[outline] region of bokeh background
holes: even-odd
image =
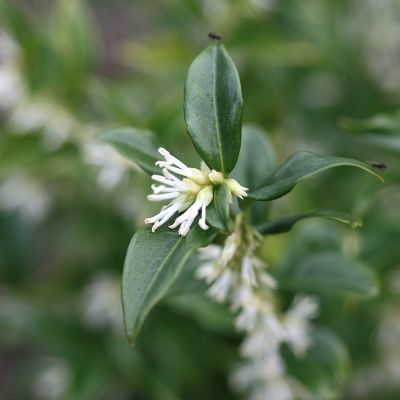
[[[400,118],[391,119],[391,142],[347,131],[349,118],[362,119],[384,112],[395,113],[400,105],[400,0],[150,0],[2,0],[0,7],[0,398],[6,400],[234,399],[246,398],[232,391],[227,378],[239,360],[240,335],[233,330],[229,310],[213,305],[200,290],[185,294],[181,286],[153,311],[134,349],[129,346],[124,335],[120,299],[120,280],[125,251],[133,233],[154,210],[145,199],[150,190],[148,178],[96,137],[100,133],[117,126],[129,126],[152,131],[160,142],[194,166],[199,162],[185,133],[183,113],[183,81],[190,62],[208,43],[207,32],[220,31],[240,73],[245,104],[243,121],[258,124],[273,142],[279,162],[298,149],[387,163],[383,185],[357,171],[340,169],[304,183],[283,200],[275,201],[270,211],[273,218],[323,207],[345,211],[364,218],[364,227],[355,230],[318,219],[300,223],[289,234],[267,237],[261,251],[274,272],[296,267],[306,257],[320,251],[335,251],[374,270],[380,293],[365,297],[339,293],[320,294],[317,287],[304,289],[320,296],[321,313],[316,323],[329,330],[336,352],[322,355],[313,362],[299,367],[299,376],[319,393],[320,399],[399,399],[400,391]]]

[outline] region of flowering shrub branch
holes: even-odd
[[[232,376],[233,386],[249,392],[252,399],[289,400],[303,396],[307,391],[302,383],[288,374],[281,351],[282,345],[287,344],[295,357],[303,357],[311,344],[311,320],[317,316],[318,304],[314,298],[298,293],[287,311],[282,311],[278,305],[277,296],[278,287],[275,278],[267,270],[267,265],[257,254],[264,235],[288,231],[299,220],[310,217],[324,217],[349,224],[354,227],[359,226],[361,221],[338,211],[321,210],[269,222],[258,220],[258,227],[252,225],[248,217],[258,202],[270,201],[285,195],[303,180],[331,168],[342,167],[356,167],[381,179],[371,166],[359,161],[340,157],[322,156],[304,151],[295,152],[280,166],[269,173],[258,169],[257,160],[240,154],[242,108],[243,104],[239,78],[235,65],[222,44],[218,41],[213,43],[196,58],[190,67],[185,85],[185,117],[189,135],[196,150],[203,160],[200,169],[189,167],[160,146],[157,151],[164,159],[155,163],[160,173],[154,173],[154,160],[157,149],[147,138],[143,152],[139,137],[128,130],[117,130],[106,133],[102,138],[149,174],[156,183],[151,186],[153,193],[147,196],[149,201],[169,201],[157,214],[144,220],[152,227],[142,227],[132,238],[125,261],[122,286],[125,326],[129,341],[134,342],[148,313],[166,294],[196,249],[210,245],[202,250],[203,264],[197,269],[196,276],[210,285],[207,294],[218,303],[229,303],[235,316],[235,327],[246,336],[240,350],[245,360]],[[245,155],[259,152],[268,147],[262,135],[244,141]],[[246,181],[238,181],[228,174],[236,175],[238,170],[248,174]],[[255,175],[262,177],[259,183],[253,184]],[[173,218],[174,222],[165,229],[165,224]]]

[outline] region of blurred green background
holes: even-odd
[[[382,112],[396,112],[400,105],[400,0],[150,0],[2,0],[0,4],[0,398],[5,400],[40,399],[113,400],[226,399],[245,398],[230,389],[227,377],[240,360],[237,350],[241,337],[233,331],[229,311],[212,304],[200,291],[184,295],[178,290],[153,311],[135,347],[131,349],[124,336],[120,300],[120,279],[125,252],[132,234],[154,210],[145,199],[151,188],[148,179],[95,136],[116,126],[129,126],[152,131],[162,144],[195,166],[199,161],[185,132],[183,113],[183,82],[190,62],[208,43],[207,32],[221,32],[240,73],[245,104],[244,122],[256,123],[266,131],[275,146],[278,161],[284,160],[292,151],[303,150],[387,163],[384,186],[357,171],[345,170],[330,172],[297,187],[290,195],[273,203],[271,216],[282,216],[318,208],[329,208],[349,212],[364,219],[364,227],[355,230],[318,219],[300,223],[288,234],[266,238],[261,251],[275,273],[296,267],[302,260],[319,251],[337,251],[347,258],[360,260],[376,272],[381,290],[375,297],[361,298],[344,293],[320,295],[322,310],[317,323],[335,334],[337,357],[322,356],[307,368],[320,399],[398,399],[400,395],[400,126],[392,128],[390,143],[361,134],[354,135],[343,128],[348,118],[363,119]]]

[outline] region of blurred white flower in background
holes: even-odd
[[[46,216],[51,204],[51,197],[46,191],[42,184],[38,182],[26,175],[21,173],[9,177],[0,184],[0,209],[7,212],[14,211],[18,211],[25,217],[34,222],[42,220]]]
[[[11,37],[6,33],[0,31],[0,112],[6,112],[17,103],[22,96],[25,90],[25,86],[18,71],[17,48]]]
[[[66,362],[61,359],[53,358],[45,359],[46,366],[38,372],[32,388],[34,398],[38,400],[58,400],[65,399],[67,389],[70,383],[71,377],[70,369],[66,363]]]
[[[52,99],[41,97],[32,97],[27,94],[24,94],[10,112],[8,122],[14,134],[23,134],[40,132],[43,136],[43,142],[46,148],[50,150],[56,150],[72,135],[74,131],[80,128],[79,124],[69,112]]]
[[[87,164],[95,166],[99,169],[97,177],[97,181],[100,187],[105,190],[113,190],[122,180],[127,172],[131,169],[138,169],[138,167],[127,159],[122,156],[115,150],[111,146],[93,141],[87,141],[82,147],[84,160]]]
[[[25,83],[25,80],[20,70],[19,51],[18,46],[10,36],[4,32],[0,32],[0,111],[5,114],[7,122],[13,133],[18,134],[36,133],[39,132],[43,135],[44,146],[50,150],[56,150],[73,134],[74,130],[79,129],[79,123],[70,112],[55,99],[41,95],[33,96],[29,91]]]
[[[82,297],[82,317],[85,324],[92,329],[97,330],[102,330],[110,326],[116,333],[123,335],[123,321],[120,290],[120,279],[104,273],[95,277],[84,290]]]

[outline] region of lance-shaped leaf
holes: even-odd
[[[265,131],[260,127],[254,124],[246,124],[243,128],[243,134],[241,147],[237,164],[230,175],[235,179],[243,186],[247,188],[256,188],[260,186],[267,175],[273,171],[276,167],[276,158],[273,145]],[[254,224],[258,224],[264,222],[267,217],[270,204],[266,202],[252,202],[250,210],[250,221]]]
[[[134,342],[147,315],[157,302],[161,300],[178,276],[185,262],[195,249],[205,246],[211,241],[215,233],[211,228],[204,232],[197,226],[190,231],[184,238],[168,228],[161,228],[155,233],[151,233],[151,227],[145,226],[136,232],[129,245],[124,265],[122,284],[122,297],[125,327],[129,342]]]
[[[340,124],[343,128],[356,133],[389,133],[400,134],[400,112],[398,111],[392,113],[383,113],[375,115],[369,118],[363,119],[356,119],[345,117],[341,119]]]
[[[122,127],[111,130],[100,135],[100,139],[111,145],[122,155],[140,167],[144,171],[149,174],[159,173],[159,168],[155,167],[155,162],[159,159],[159,155],[157,151],[157,147],[154,142],[151,132],[145,130],[127,127]]]
[[[243,134],[242,143],[238,160],[236,166],[232,172],[231,176],[239,181],[242,186],[249,188],[255,188],[261,185],[265,178],[265,176],[274,170],[276,166],[276,158],[273,146],[265,131],[260,127],[254,124],[247,124],[243,126]]]
[[[363,142],[386,150],[391,152],[398,153],[400,150],[400,113],[398,110],[397,112],[384,114],[378,114],[370,118],[360,120],[349,118],[342,118],[341,122],[341,126],[351,132],[362,135]]]
[[[378,293],[378,285],[375,272],[368,266],[357,260],[348,258],[337,252],[330,252],[329,251],[314,254],[304,259],[294,266],[282,276],[280,284],[283,288],[319,294],[349,294],[356,295],[360,297],[372,297]]]
[[[185,95],[184,104],[185,118],[189,135],[198,153],[209,167],[228,174],[234,167],[240,151],[241,135],[241,124],[243,103],[239,77],[233,61],[221,43],[213,43],[208,47],[194,60],[189,69],[185,84]]]
[[[344,223],[349,225],[353,228],[360,227],[362,224],[361,220],[343,212],[331,210],[317,210],[306,213],[295,215],[290,216],[263,224],[257,227],[260,233],[265,234],[277,234],[287,232],[299,221],[309,218],[320,217],[329,219]]]
[[[225,231],[228,229],[229,213],[229,208],[230,192],[228,186],[225,184],[220,184],[214,191],[214,196],[212,204],[207,208],[207,220],[210,225],[214,227]]]
[[[252,191],[248,194],[250,198],[257,200],[272,200],[283,196],[292,190],[297,183],[307,178],[331,168],[346,166],[359,168],[375,176],[383,182],[383,178],[378,174],[366,163],[351,159],[339,157],[321,156],[311,152],[301,151],[293,154],[279,167],[271,174],[269,175],[260,188]]]

